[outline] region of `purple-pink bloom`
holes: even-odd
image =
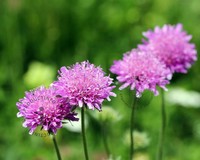
[[[150,30],[142,34],[148,39],[142,41],[145,42],[137,47],[139,48],[139,49],[152,52],[154,54],[162,61],[166,64],[166,66],[170,69],[172,73],[177,72],[182,73],[186,73],[188,68],[190,68],[192,63],[196,60],[197,60],[197,52],[195,48],[195,45],[189,42],[191,40],[192,36],[187,34],[182,28],[182,24],[178,24],[176,25],[165,25],[161,28],[157,27],[155,27],[154,31]]]
[[[166,90],[165,85],[169,83],[169,79],[171,78],[171,74],[170,70],[166,68],[164,64],[157,59],[154,55],[148,52],[141,51],[137,49],[134,49],[129,52],[125,53],[122,60],[114,61],[114,64],[111,66],[110,71],[115,74],[117,75],[117,80],[123,84],[119,89],[121,90],[129,86],[131,90],[136,90],[136,97],[140,97],[143,91],[146,90],[150,90],[156,95],[158,95],[158,90],[157,92],[156,86],[160,86],[162,88]]]
[[[21,99],[16,104],[19,110],[18,114],[17,112],[17,117],[24,117],[25,120],[22,126],[30,129],[29,134],[33,134],[34,130],[39,126],[43,127],[41,128],[51,133],[52,133],[56,134],[57,130],[58,129],[62,127],[62,120],[66,119],[70,121],[76,121],[79,119],[75,117],[77,113],[71,112],[72,107],[68,104],[67,99],[64,99],[56,96],[54,88],[50,88],[48,89],[42,86],[40,87],[39,87],[34,90],[27,92],[25,92],[25,97]]]
[[[82,107],[85,105],[90,109],[95,109],[95,108],[100,111],[101,110],[101,106],[104,99],[110,100],[109,96],[117,96],[112,92],[111,92],[114,87],[110,85],[114,82],[113,81],[109,76],[105,76],[105,74],[100,67],[96,67],[92,64],[91,64],[87,61],[83,61],[85,62],[77,63],[72,66],[67,68],[65,67],[61,67],[59,73],[58,81],[54,82],[53,85],[56,89],[57,90],[57,94],[65,98],[68,98],[71,105],[76,106]]]

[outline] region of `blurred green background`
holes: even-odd
[[[87,60],[96,65],[100,65],[109,75],[109,68],[112,64],[113,60],[121,58],[123,53],[135,47],[141,42],[142,36],[142,32],[157,25],[182,23],[186,31],[193,36],[192,42],[196,44],[197,50],[200,50],[200,31],[199,27],[200,23],[200,0],[169,0],[167,1],[155,0],[83,0],[0,0],[0,159],[5,160],[52,160],[56,159],[56,155],[54,151],[53,145],[49,137],[43,138],[35,135],[31,136],[28,133],[28,129],[22,127],[23,118],[18,119],[16,116],[17,111],[16,102],[24,96],[24,91],[31,89],[43,84],[47,85],[56,79],[58,69],[64,65],[68,66],[80,61]],[[200,87],[199,83],[200,79],[200,63],[198,60],[192,67],[187,74],[175,74],[168,88],[175,91],[175,101],[177,96],[180,100],[186,100],[189,104],[177,102],[170,103],[170,97],[167,102],[167,112],[168,120],[164,153],[167,160],[199,160],[200,156],[200,108],[199,97]],[[154,160],[156,155],[160,125],[160,96],[155,97],[147,91],[143,96],[139,103],[136,119],[136,128],[139,133],[138,144],[141,140],[141,145],[135,150],[136,156],[135,160]],[[119,95],[110,102],[105,102],[104,105],[107,105],[119,114],[121,118],[113,122],[107,122],[108,132],[108,139],[111,151],[116,159],[126,160],[129,154],[127,138],[127,133],[129,126],[129,116],[130,110],[127,106],[132,99],[132,95],[128,89],[121,91],[118,90],[119,84],[114,91]],[[83,154],[82,143],[80,133],[70,131],[64,128],[57,132],[58,141],[62,156],[64,160],[78,160],[83,159]],[[101,132],[101,124],[92,115],[94,111],[89,111],[87,132],[89,151],[92,160],[102,160],[106,159],[105,151],[103,146]],[[185,97],[181,97],[182,92],[176,93],[177,87],[183,89],[187,93]],[[190,96],[191,90],[196,96]],[[104,111],[98,114],[104,114]]]

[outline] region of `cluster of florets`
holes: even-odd
[[[28,128],[30,129],[29,134],[33,134],[34,130],[39,126],[50,133],[56,133],[57,129],[62,127],[62,122],[65,118],[71,121],[75,121],[79,120],[75,117],[76,113],[72,112],[71,109],[72,109],[68,102],[68,100],[57,96],[54,88],[46,88],[42,86],[40,87],[39,87],[34,90],[25,93],[25,97],[19,100],[17,104],[19,111],[17,115],[19,117],[24,117],[25,121],[24,120],[23,126]]]
[[[137,47],[140,48],[138,49],[149,51],[156,55],[159,60],[163,62],[166,66],[166,67],[170,69],[172,73],[177,72],[182,73],[186,73],[188,68],[192,67],[191,66],[197,58],[197,53],[195,47],[195,45],[189,42],[191,40],[192,36],[187,34],[182,28],[182,24],[178,24],[174,26],[170,25],[165,25],[161,28],[157,27],[155,27],[154,31],[150,30],[142,34],[146,37],[146,40],[142,40],[145,42]]]
[[[114,82],[113,81],[109,76],[105,76],[104,73],[100,67],[96,67],[92,64],[91,64],[87,61],[81,63],[80,64],[78,63],[69,68],[63,67],[59,70],[60,77],[58,77],[58,81],[54,82],[53,85],[56,89],[57,90],[57,94],[65,98],[68,98],[69,100],[70,105],[75,106],[83,107],[84,105],[91,109],[95,110],[93,109],[101,110],[101,105],[105,98],[106,99],[110,100],[109,96],[114,96],[116,95],[112,92],[111,92],[114,87],[110,85]]]
[[[120,89],[124,89],[129,85],[131,90],[136,90],[136,97],[140,97],[142,92],[147,89],[152,91],[155,95],[158,95],[158,90],[157,92],[156,86],[162,87],[162,88],[166,90],[165,85],[169,83],[169,79],[171,78],[171,74],[170,70],[166,68],[164,64],[157,59],[154,55],[149,52],[146,52],[138,50],[133,50],[123,55],[125,56],[123,58],[123,59],[118,61],[114,61],[113,65],[110,69],[112,73],[117,74],[117,80],[123,84],[120,88]]]

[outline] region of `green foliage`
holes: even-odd
[[[7,0],[0,0],[0,7],[0,118],[0,159],[11,160],[26,160],[47,159],[52,160],[56,158],[53,148],[52,142],[36,136],[29,136],[28,131],[22,127],[22,119],[16,117],[17,109],[15,104],[19,98],[24,96],[24,91],[28,89],[47,84],[54,80],[56,72],[62,65],[70,65],[78,61],[88,60],[92,63],[99,65],[108,73],[113,60],[121,58],[123,53],[135,47],[141,42],[142,36],[142,32],[157,25],[161,26],[166,23],[173,24],[181,22],[190,35],[194,35],[192,40],[197,46],[197,50],[199,50],[200,34],[199,26],[200,6],[199,0],[170,0],[166,1],[154,0],[136,0],[132,1],[126,0],[108,0],[104,1],[86,0]],[[167,106],[168,121],[165,145],[165,155],[167,160],[197,160],[200,156],[199,152],[200,130],[200,108],[184,108],[179,105],[171,105],[170,102]],[[136,129],[142,132],[146,132],[150,139],[150,144],[145,149],[137,150],[137,155],[155,159],[157,147],[159,130],[161,125],[160,118],[160,97],[154,97],[146,92],[139,104],[136,114]],[[123,145],[126,132],[129,127],[129,118],[130,108],[126,105],[131,103],[132,97],[132,93],[128,90],[118,91],[118,84],[115,90],[118,96],[105,104],[116,110],[120,115],[120,120],[110,126],[108,137],[113,157],[121,157],[122,160],[127,159],[128,153],[128,149]],[[63,129],[58,132],[58,141],[63,159],[77,160],[83,156],[81,137],[79,133],[74,133]],[[89,149],[92,159],[96,160],[105,158],[105,153],[102,143],[100,124],[89,117],[89,125],[87,131]],[[189,71],[189,73],[184,75],[179,74],[174,76],[170,86],[181,87],[189,90],[200,91],[200,62],[197,61]],[[30,72],[30,67],[36,60],[41,66],[33,66],[38,72]],[[45,74],[41,77],[40,70],[45,69]],[[31,80],[31,73],[35,76]]]

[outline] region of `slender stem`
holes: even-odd
[[[110,155],[110,151],[107,140],[107,136],[106,132],[107,130],[107,125],[104,123],[103,122],[101,126],[102,130],[103,142],[106,152],[108,158]]]
[[[135,113],[136,109],[135,111],[136,107],[137,97],[135,96],[133,104],[131,109],[132,109],[131,113],[130,124],[130,143],[131,141],[130,148],[130,160],[134,159],[132,158],[134,153],[134,140],[133,135],[134,125],[134,121]]]
[[[61,160],[61,156],[59,150],[56,140],[55,135],[53,135],[53,141],[56,152],[58,160]]]
[[[162,160],[163,156],[163,150],[164,138],[165,134],[166,122],[166,118],[165,103],[164,92],[165,91],[161,90],[161,97],[162,103],[161,101],[162,105],[161,103],[161,109],[162,123],[160,133],[160,138],[159,143],[157,156],[157,160]]]
[[[87,144],[85,130],[85,125],[84,110],[85,106],[83,106],[81,110],[81,123],[82,135],[83,143],[85,158],[85,160],[89,160],[87,148]]]

